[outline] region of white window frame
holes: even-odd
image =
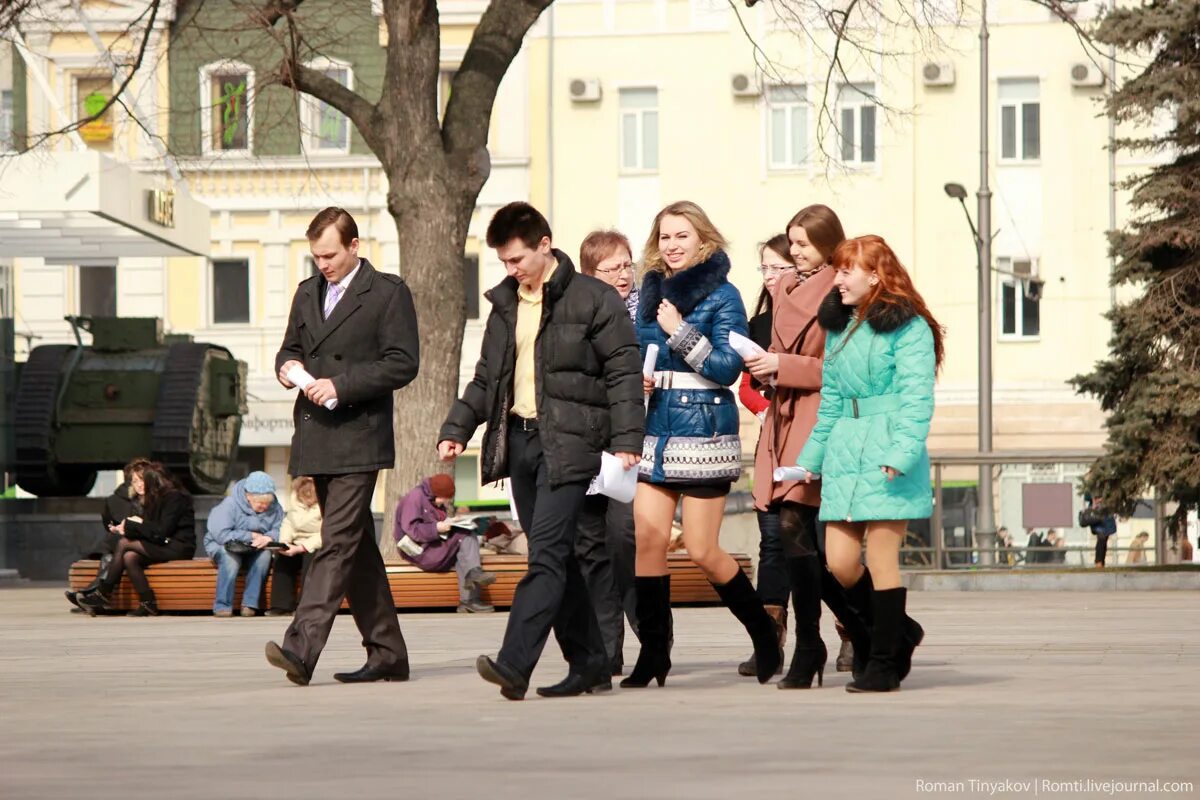
[[[1044,143],[1040,93],[1041,81],[1038,77],[1014,77],[998,78],[996,91],[997,99],[997,161],[1009,165],[1037,165],[1041,162]],[[1026,158],[1024,154],[1024,105],[1038,105],[1038,156],[1034,158]],[[1036,98],[1000,99],[1000,88],[1004,83],[1031,82],[1036,86]],[[1004,156],[1004,110],[1012,107],[1015,119],[1014,142],[1015,156],[1009,157]]]
[[[657,174],[661,167],[661,125],[662,117],[659,100],[660,89],[656,86],[648,85],[618,86],[618,122],[619,174],[624,175],[646,175]],[[645,167],[646,141],[644,123],[645,115],[649,112],[656,113],[658,134],[657,163],[652,167]],[[652,91],[656,94],[654,107],[620,108],[620,96],[624,91]],[[636,139],[638,143],[636,166],[626,166],[624,129],[626,117],[634,117],[636,121]]]
[[[306,155],[349,155],[353,132],[353,123],[337,109],[332,109],[341,116],[346,127],[346,143],[344,147],[322,147],[320,133],[312,129],[309,123],[317,116],[320,105],[329,105],[307,93],[300,93],[300,104],[302,143]],[[311,60],[305,64],[308,68],[319,71],[338,69],[346,69],[347,77],[346,88],[354,91],[354,71],[350,62],[323,57]]]
[[[257,327],[256,262],[254,253],[245,251],[234,251],[211,255],[206,261],[206,280],[204,289],[207,300],[206,316],[204,322],[208,328],[222,330]],[[247,322],[216,322],[215,317],[215,261],[233,261],[239,260],[247,262],[248,318]]]
[[[836,122],[837,160],[844,166],[866,170],[878,169],[881,163],[880,152],[881,141],[878,108],[878,104],[869,98],[876,97],[876,85],[873,81],[839,84],[836,105]],[[874,144],[873,160],[862,161],[862,108],[869,107],[875,109],[873,126]],[[844,135],[843,114],[845,110],[853,111],[854,155],[848,159],[843,155]],[[847,92],[853,93],[847,98]]]
[[[226,60],[203,65],[200,70],[201,146],[201,152],[205,155],[252,155],[254,148],[255,70],[249,65],[235,60]],[[247,119],[247,147],[243,149],[213,149],[212,144],[212,109],[214,101],[212,97],[211,85],[214,74],[226,71],[239,71],[247,73],[246,109]]]
[[[0,89],[0,119],[6,119],[8,124],[8,138],[7,143],[3,137],[0,137],[0,152],[15,152],[15,95],[12,88]],[[7,110],[5,110],[3,100],[4,96],[7,96],[8,102]]]
[[[768,170],[772,172],[786,172],[805,171],[809,166],[809,133],[811,129],[810,108],[807,98],[807,85],[802,83],[795,84],[773,84],[766,87],[764,93],[764,121],[766,162]],[[786,110],[785,118],[787,134],[784,139],[789,158],[784,160],[777,160],[774,145],[773,112],[777,110]],[[804,120],[803,152],[799,154],[791,153],[793,136],[792,125],[793,115],[789,112],[800,107]],[[772,90],[794,90],[803,97],[799,100],[771,101]]]
[[[1038,309],[1038,334],[1028,334],[1024,332],[1024,316],[1023,312],[1025,281],[1008,274],[997,272],[996,305],[996,333],[998,341],[1013,342],[1040,342],[1042,328],[1041,299],[1036,301]],[[1037,258],[1028,256],[1004,256],[996,258],[996,269],[1012,273],[1014,264],[1018,262],[1029,262],[1031,279],[1038,279],[1039,271]],[[1006,287],[1012,287],[1015,292],[1014,317],[1014,333],[1004,332],[1004,301],[1003,292]]]

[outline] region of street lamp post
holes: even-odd
[[[992,453],[992,271],[991,191],[989,182],[988,93],[988,47],[987,8],[986,0],[981,0],[980,58],[980,186],[977,195],[977,229],[966,206],[967,190],[959,183],[948,183],[943,187],[946,194],[960,203],[971,229],[977,250],[978,348],[978,452],[985,456]],[[984,463],[979,468],[977,516],[975,530],[975,541],[981,565],[993,565],[996,533],[992,465]]]
[[[989,181],[989,85],[987,0],[981,0],[980,41],[980,185],[978,193],[978,229],[983,235],[977,234],[978,254],[978,303],[979,321],[978,344],[978,446],[980,454],[987,455],[992,452],[992,324],[991,272],[992,256],[991,192]],[[995,522],[992,465],[985,463],[979,466],[979,493],[977,511],[976,540],[980,565],[992,565],[996,532]]]

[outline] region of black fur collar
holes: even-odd
[[[723,251],[717,250],[709,259],[666,279],[664,273],[653,271],[647,273],[643,279],[639,303],[639,317],[647,322],[656,319],[659,304],[664,297],[676,306],[682,316],[686,316],[714,291],[727,281],[730,265],[729,257]]]
[[[875,302],[867,310],[866,321],[876,333],[888,333],[899,329],[917,315],[916,311],[907,301],[897,300],[893,302]],[[835,288],[826,296],[818,312],[818,320],[822,327],[830,331],[840,333],[848,327],[854,313],[854,307],[842,303],[839,291]]]

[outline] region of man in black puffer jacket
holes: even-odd
[[[599,471],[602,450],[608,450],[624,460],[627,470],[639,464],[643,438],[644,408],[638,344],[621,298],[600,280],[577,273],[569,257],[551,246],[551,231],[543,215],[526,203],[511,203],[498,211],[488,226],[487,244],[495,249],[509,276],[485,295],[492,304],[474,379],[451,409],[439,435],[439,455],[448,462],[460,454],[478,426],[487,421],[482,454],[482,476],[484,483],[510,477],[517,511],[529,541],[529,569],[516,590],[501,651],[496,659],[480,655],[476,669],[508,699],[521,700],[552,626],[570,667],[566,680],[537,691],[544,696],[570,696],[612,687],[603,641],[574,552],[575,522],[589,482]]]

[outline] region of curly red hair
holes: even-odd
[[[849,269],[856,265],[879,279],[860,306],[855,328],[870,316],[872,306],[879,304],[909,307],[929,324],[933,336],[937,369],[941,369],[944,359],[944,333],[942,327],[933,316],[922,297],[915,287],[909,274],[885,240],[877,235],[868,235],[845,240],[836,247],[831,258],[831,264],[835,270]]]

